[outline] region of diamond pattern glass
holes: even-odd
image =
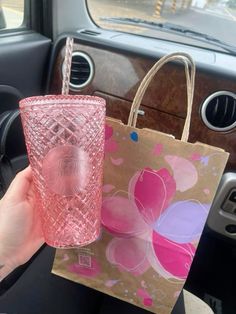
[[[83,246],[96,240],[100,232],[100,216],[102,197],[102,185],[104,150],[105,116],[105,100],[101,98],[92,96],[68,96],[58,95],[56,96],[44,96],[27,98],[20,101],[20,110],[28,154],[33,174],[33,181],[35,186],[37,206],[39,211],[46,243],[51,246],[59,248],[67,248]]]

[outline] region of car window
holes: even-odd
[[[24,21],[24,0],[0,0],[0,31],[6,29],[12,29],[17,28],[22,26]]]
[[[164,39],[188,44],[194,40],[194,45],[205,47],[211,45],[216,48],[236,55],[236,38],[235,34],[236,20],[236,0],[87,0],[88,8],[92,19],[99,27],[133,33],[145,36],[160,38]]]

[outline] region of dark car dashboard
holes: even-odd
[[[197,69],[190,138],[190,142],[198,141],[223,148],[231,154],[227,169],[232,171],[236,167],[236,158],[234,150],[234,142],[236,118],[236,102],[235,98],[236,88],[236,57],[224,53],[162,41],[156,40],[135,35],[117,33],[101,30],[97,31],[81,30],[74,34],[75,42],[72,63],[72,71],[70,89],[72,93],[100,95],[107,99],[107,115],[120,119],[126,122],[129,109],[138,87],[142,79],[155,62],[164,55],[178,51],[190,54],[196,63]],[[165,66],[156,76],[145,94],[142,104],[143,114],[139,116],[138,127],[146,127],[172,134],[179,139],[186,113],[186,88],[184,71],[181,65],[172,63]],[[64,56],[65,52],[65,40],[61,36],[54,47],[53,61],[50,78],[49,93],[60,93],[61,91]],[[77,60],[81,63],[80,67],[77,66]]]

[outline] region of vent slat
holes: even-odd
[[[216,99],[216,103],[212,111],[212,118],[215,120],[217,117],[218,111],[219,101],[220,100]]]
[[[224,106],[222,106],[223,108],[223,114],[220,120],[220,125],[224,125],[225,122],[227,125],[229,118],[228,120],[227,116],[229,113],[229,117],[231,120],[231,116],[229,112],[229,100],[227,96],[226,95],[225,102]],[[223,102],[222,103],[223,105]]]
[[[86,81],[87,79],[87,75],[86,77],[84,76],[76,77],[72,76],[71,79],[72,80],[75,82],[78,81],[82,80]]]
[[[89,64],[85,62],[72,62],[72,66],[76,66],[74,67],[79,66],[86,66]]]
[[[235,116],[236,114],[236,99],[234,99],[232,111],[232,116]]]
[[[90,69],[73,69],[72,67],[71,72],[74,73],[82,73],[80,72],[85,73],[90,73]]]

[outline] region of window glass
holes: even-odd
[[[235,33],[236,25],[236,0],[86,0],[91,17],[97,25],[103,28],[123,31],[153,37],[204,47],[227,52],[232,54],[236,54],[236,37]]]
[[[24,20],[24,0],[0,0],[0,29],[11,29],[21,27]]]

